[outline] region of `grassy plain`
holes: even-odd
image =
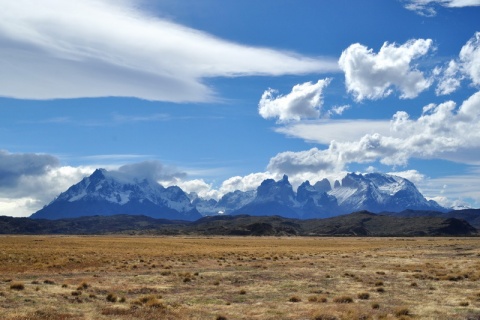
[[[480,238],[351,238],[195,237],[136,237],[102,236],[95,237],[65,236],[1,236],[0,241],[0,314],[2,319],[14,320],[41,319],[49,320],[74,319],[336,319],[480,319]]]

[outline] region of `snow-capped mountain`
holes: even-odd
[[[295,195],[286,175],[276,183],[272,180],[265,180],[257,190],[257,195],[252,202],[234,212],[236,214],[264,215],[273,214],[295,218],[324,218],[364,210],[372,212],[399,212],[407,209],[416,210],[428,210],[445,211],[445,209],[433,201],[426,200],[413,183],[401,177],[377,173],[366,174],[366,175],[351,173],[345,176],[341,181],[335,181],[333,189],[329,181],[325,179],[318,182],[313,186],[307,181],[300,185]]]
[[[175,186],[166,188],[155,182],[147,180],[128,179],[124,177],[110,173],[104,169],[97,169],[93,174],[71,187],[42,209],[32,215],[32,218],[44,218],[48,219],[67,218],[96,215],[130,214],[150,216],[156,218],[174,219],[195,220],[202,217],[183,190]]]
[[[180,187],[173,186],[166,188],[156,182],[145,179],[128,178],[115,172],[109,172],[103,169],[97,169],[91,176],[87,177],[61,194],[47,206],[32,215],[32,218],[58,219],[92,215],[140,214],[158,218],[185,220],[195,220],[207,215],[227,214],[274,215],[301,219],[324,218],[364,210],[372,212],[400,212],[408,209],[419,210],[446,211],[434,201],[427,201],[413,183],[403,178],[386,174],[374,173],[364,175],[351,173],[346,175],[341,181],[334,181],[333,188],[328,179],[321,180],[312,185],[308,180],[301,184],[295,192],[286,175],[278,181],[271,179],[264,180],[256,190],[231,192],[226,194],[219,200],[199,198],[195,193],[187,195]]]
[[[398,212],[408,209],[415,210],[433,210],[444,211],[445,209],[433,201],[426,200],[413,183],[406,179],[396,176],[377,173],[361,174],[349,173],[342,179],[341,183],[335,183],[335,187],[327,193],[337,199],[339,207],[339,211],[343,213],[365,210],[373,212],[381,212],[385,211]]]
[[[364,210],[372,212],[396,212],[408,209],[417,210],[433,210],[442,211],[446,210],[435,202],[426,200],[413,183],[403,178],[385,174],[373,173],[364,175],[351,173],[345,176],[341,181],[335,181],[333,189],[329,181],[325,179],[318,182],[313,186],[307,181],[300,185],[295,194],[287,176],[276,182],[272,180],[265,180],[257,190],[256,197],[248,204],[234,211],[234,214],[267,215],[272,214],[294,218],[324,218]]]

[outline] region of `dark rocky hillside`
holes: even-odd
[[[428,216],[419,216],[403,217],[375,214],[365,211],[330,218],[305,220],[284,218],[277,216],[250,216],[246,215],[205,217],[193,222],[159,219],[138,215],[91,216],[71,219],[50,220],[23,218],[0,217],[0,234],[63,234],[67,235],[96,234],[132,234],[155,235],[218,235],[241,236],[473,236],[477,235],[477,230],[464,220],[450,217]]]

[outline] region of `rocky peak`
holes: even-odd
[[[331,190],[332,188],[329,180],[325,178],[315,183],[314,188],[320,192],[327,192]]]

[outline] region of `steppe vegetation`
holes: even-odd
[[[199,237],[41,236],[1,236],[0,241],[0,315],[7,320],[43,319],[47,320],[74,319],[345,319],[480,319],[480,238],[356,238],[248,237]]]

